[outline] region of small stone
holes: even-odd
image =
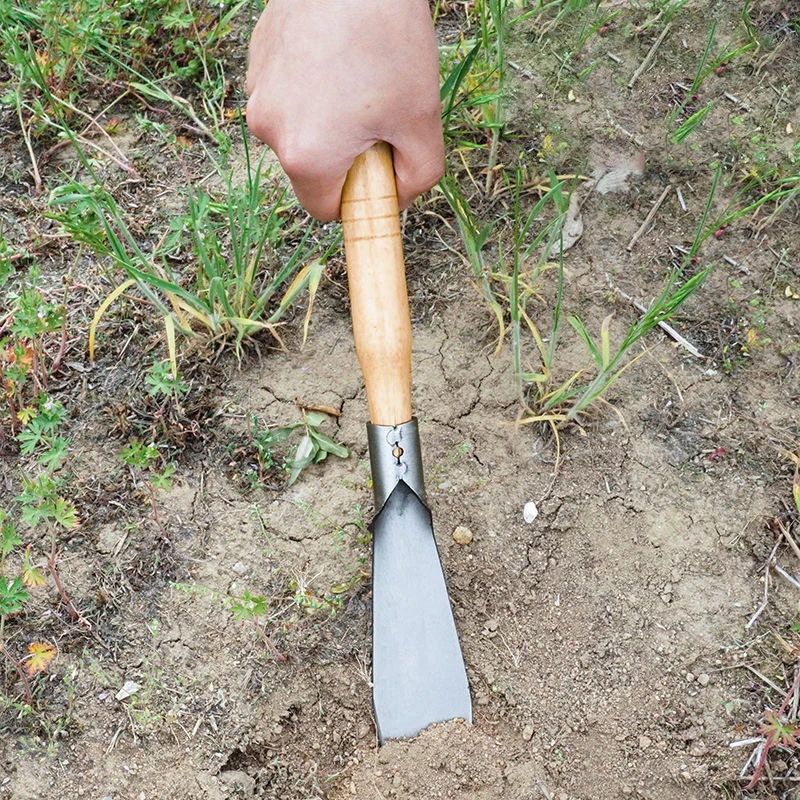
[[[672,601],[672,596],[673,595],[664,593],[660,595],[660,597],[661,601],[665,604],[670,604]]]
[[[710,682],[710,677],[707,673],[703,673],[698,676],[697,680],[700,685],[704,687],[708,686]]]
[[[372,732],[371,727],[365,724],[359,726],[357,733],[357,737],[359,740],[363,740],[370,736]]]
[[[533,738],[534,732],[534,728],[530,723],[524,726],[522,733],[522,737],[524,741],[529,742]]]
[[[649,748],[652,744],[652,740],[648,736],[642,735],[638,737],[638,745],[639,749],[644,750]]]
[[[242,561],[238,561],[233,565],[232,569],[237,575],[244,576],[250,573],[250,567]]]
[[[695,675],[691,672],[687,672],[685,676],[686,681],[690,683],[694,681],[695,679]]]
[[[457,526],[453,533],[453,538],[456,543],[463,546],[469,545],[473,540],[473,534],[471,530],[464,526]]]
[[[486,624],[487,629],[491,632],[497,631],[499,627],[499,623],[497,619],[493,618],[488,620]]]
[[[523,517],[524,521],[528,524],[532,524],[538,515],[538,509],[536,505],[533,501],[528,501],[530,502],[525,503],[523,510]]]

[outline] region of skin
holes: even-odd
[[[342,184],[355,157],[378,141],[387,141],[393,148],[399,202],[403,208],[434,185],[443,175],[444,151],[440,116],[438,49],[427,0],[270,0],[252,33],[247,81],[248,87],[247,123],[251,131],[274,150],[304,207],[320,221],[339,218]]]

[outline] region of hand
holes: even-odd
[[[354,158],[378,140],[387,141],[393,148],[399,203],[405,208],[421,193],[432,187],[443,174],[444,152],[440,115],[438,49],[427,0],[270,0],[252,34],[248,78],[247,123],[252,132],[272,147],[293,185],[299,201],[319,220],[339,218],[342,185]]]

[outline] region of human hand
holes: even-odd
[[[427,0],[270,0],[254,30],[250,45],[247,116],[248,128],[274,150],[304,207],[321,221],[339,218],[342,186],[354,158],[377,141],[386,141],[393,146],[399,205],[406,208],[416,196],[432,187],[443,174],[444,152],[440,114],[438,49]]]

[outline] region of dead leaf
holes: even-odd
[[[575,245],[579,240],[583,234],[584,228],[580,207],[580,201],[577,192],[573,192],[570,198],[569,206],[565,215],[561,233],[562,234],[561,253],[565,252]]]
[[[616,163],[609,163],[594,170],[593,175],[596,181],[595,190],[598,194],[603,195],[613,192],[627,192],[630,188],[629,179],[640,177],[644,171],[644,152],[638,152],[633,157],[621,160]]]
[[[33,642],[28,646],[29,654],[25,663],[25,669],[30,677],[39,672],[45,672],[57,654],[56,648],[52,645],[46,642]]]
[[[124,700],[134,695],[140,690],[141,686],[134,681],[128,680],[123,685],[114,697],[119,701]]]

